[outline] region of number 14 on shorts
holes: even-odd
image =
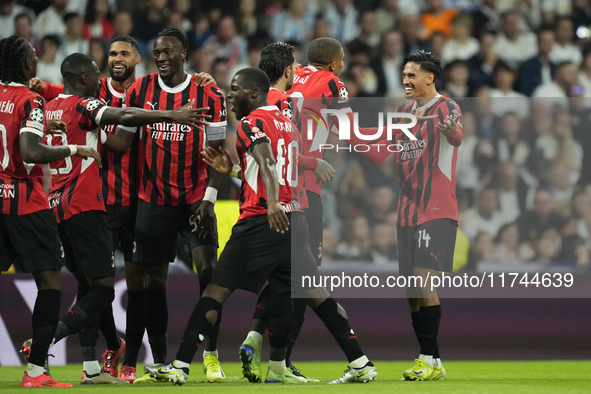
[[[417,248],[421,248],[421,246],[423,246],[427,248],[429,248],[429,242],[431,238],[426,229],[423,229],[418,231],[418,236],[417,240],[418,244],[417,243]]]

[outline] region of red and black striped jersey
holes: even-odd
[[[22,158],[20,148],[20,133],[27,132],[43,137],[45,129],[45,119],[44,114],[45,100],[39,95],[30,91],[25,85],[14,83],[6,85],[0,84],[0,133],[1,137],[0,162],[0,204],[2,215],[25,215],[49,208],[42,181],[43,173],[41,164],[25,163]]]
[[[322,108],[344,109],[350,109],[348,92],[343,82],[331,72],[317,69],[312,66],[297,68],[292,89],[286,92],[295,99],[296,106],[301,119],[298,124],[302,137],[302,151],[304,155],[321,159],[323,155],[320,147],[326,143],[331,125],[322,128],[315,120],[321,117],[320,112]],[[305,183],[306,189],[320,195],[321,191],[321,180],[310,170],[306,170],[305,175]]]
[[[294,99],[285,93],[271,87],[268,93],[268,101],[270,105],[274,105],[280,109],[281,113],[292,121],[292,126],[296,127],[292,135],[294,139],[297,139],[300,149],[300,155],[302,151],[301,138],[299,131],[295,134],[295,130],[299,130],[298,123],[299,116],[297,109],[294,105]],[[308,203],[307,194],[305,190],[305,180],[304,171],[300,169],[298,179],[298,187],[293,190],[293,197],[297,198],[303,208],[305,209],[309,207]]]
[[[460,108],[454,101],[438,95],[420,109],[424,116],[438,115],[438,118],[419,123],[411,130],[417,140],[413,141],[404,133],[395,134],[393,143],[394,147],[398,178],[401,186],[398,210],[398,225],[404,227],[415,226],[431,220],[445,218],[458,220],[458,207],[456,195],[456,166],[458,149],[463,137]],[[438,123],[455,117],[459,117],[454,135],[446,138],[435,128]],[[405,112],[410,113],[416,106],[417,102],[413,101],[397,108],[395,112]]]
[[[127,152],[121,156],[106,149],[101,152],[102,164],[103,187],[102,190],[105,205],[124,206],[131,206],[137,198],[137,180],[138,138],[136,134]],[[111,78],[102,78],[99,99],[105,104],[111,107],[122,108],[125,104],[125,92],[116,89],[111,82]],[[101,128],[108,134],[115,134],[118,125],[106,125]]]
[[[142,200],[160,205],[178,206],[191,204],[202,199],[207,185],[207,166],[199,156],[206,143],[206,130],[202,127],[197,128],[168,122],[162,122],[144,126],[139,137],[139,180],[138,195]],[[126,106],[157,110],[170,110],[179,109],[192,99],[196,100],[195,108],[208,107],[211,117],[208,121],[212,130],[226,129],[226,110],[225,97],[217,86],[197,87],[194,82],[194,77],[188,74],[182,84],[172,88],[165,85],[157,72],[136,80],[126,91]],[[216,139],[220,135],[216,132]]]
[[[240,197],[240,215],[238,220],[267,214],[267,195],[265,187],[259,172],[259,167],[251,152],[254,147],[261,143],[270,143],[276,162],[279,185],[279,203],[283,205],[287,212],[302,209],[298,204],[292,204],[292,190],[296,190],[298,183],[297,158],[299,149],[297,140],[292,140],[292,125],[289,119],[282,114],[276,106],[268,105],[254,110],[247,116],[240,120],[237,130],[237,151],[242,171],[242,181]]]
[[[102,193],[102,182],[100,170],[96,162],[92,159],[84,159],[74,156],[70,156],[50,164],[52,176],[49,197],[49,202],[59,223],[79,213],[94,210],[105,211]],[[57,98],[48,103],[45,114],[47,119],[59,119],[66,123],[67,132],[63,134],[47,135],[46,140],[47,145],[55,146],[66,145],[83,145],[91,147],[100,152],[102,145],[100,144],[99,129],[100,120],[103,113],[108,107],[95,98],[60,94]]]

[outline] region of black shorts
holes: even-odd
[[[0,215],[0,271],[7,271],[15,261],[21,271],[29,273],[48,270],[60,270],[64,264],[63,251],[59,241],[57,225],[55,217],[51,210],[47,209],[24,215]]]
[[[210,234],[205,238],[199,238],[195,222],[192,221],[192,217],[200,205],[201,201],[185,206],[163,206],[146,202],[140,199],[138,203],[138,208],[136,222],[133,261],[150,264],[160,264],[164,262],[173,262],[176,256],[177,246],[177,232],[181,235],[192,251],[196,247],[208,245],[218,247],[217,220],[214,224],[214,234]]]
[[[290,222],[290,230],[283,234],[270,229],[268,220],[266,215],[258,216],[241,220],[233,227],[231,236],[220,257],[210,283],[234,290],[241,289],[257,293],[262,289],[264,283],[268,280],[275,294],[282,294],[291,292],[292,282],[302,275],[317,275],[317,267],[307,243],[307,227],[303,213],[294,212],[287,215]],[[292,264],[294,274],[292,278]]]
[[[111,277],[115,276],[115,261],[111,233],[108,226],[105,212],[92,210],[74,215],[65,221],[58,224],[59,233],[65,253],[66,259],[66,266],[70,272],[80,274],[90,278],[98,278]]]
[[[420,224],[419,226],[406,227],[397,226],[397,236],[399,260],[399,273],[402,275],[413,275],[413,267],[426,268],[449,272],[453,272],[453,261],[458,222],[451,219],[437,219]]]
[[[323,206],[321,197],[314,192],[306,191],[308,199],[309,208],[305,210],[306,219],[308,224],[309,234],[309,246],[315,259],[317,265],[320,266],[322,259],[323,222]]]
[[[133,255],[133,246],[135,230],[135,225],[137,209],[137,204],[132,205],[127,207],[121,206],[105,205],[107,212],[107,221],[111,233],[114,251],[120,246],[126,262],[132,261]]]

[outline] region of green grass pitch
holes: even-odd
[[[222,366],[227,377],[227,382],[219,384],[212,384],[205,382],[200,363],[193,363],[189,382],[183,386],[174,386],[168,382],[150,385],[102,386],[81,386],[79,381],[82,370],[82,365],[73,365],[51,368],[52,375],[59,380],[75,384],[73,389],[46,389],[53,393],[68,393],[84,391],[98,394],[125,393],[211,393],[216,394],[311,393],[354,393],[435,394],[439,393],[460,394],[494,394],[516,393],[520,394],[591,393],[591,361],[528,361],[516,362],[476,361],[449,361],[444,363],[449,379],[445,381],[429,382],[414,382],[400,381],[402,371],[411,366],[411,362],[383,362],[375,362],[379,374],[376,381],[371,383],[330,386],[326,385],[327,381],[339,377],[346,366],[346,362],[303,362],[296,364],[305,374],[321,379],[322,383],[310,383],[294,385],[249,384],[242,376],[239,363],[222,362]],[[0,393],[24,392],[19,386],[24,367],[0,367]]]

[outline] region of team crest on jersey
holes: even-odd
[[[291,120],[292,118],[292,111],[288,108],[286,108],[282,110],[282,114],[287,117]]]
[[[344,86],[340,88],[339,93],[339,102],[347,102],[349,99],[348,92],[345,86]]]
[[[112,254],[111,259],[111,264],[112,268],[115,268],[115,263],[116,263],[114,254]]]
[[[322,258],[323,250],[321,244],[318,248],[317,255],[319,259]]]
[[[90,111],[93,111],[99,107],[100,103],[98,100],[92,100],[88,102],[86,106],[86,109]]]
[[[44,115],[42,110],[38,108],[36,108],[32,110],[30,114],[30,118],[33,122],[42,123],[44,118]]]
[[[60,243],[60,255],[63,260],[65,257],[65,252],[63,247]]]

